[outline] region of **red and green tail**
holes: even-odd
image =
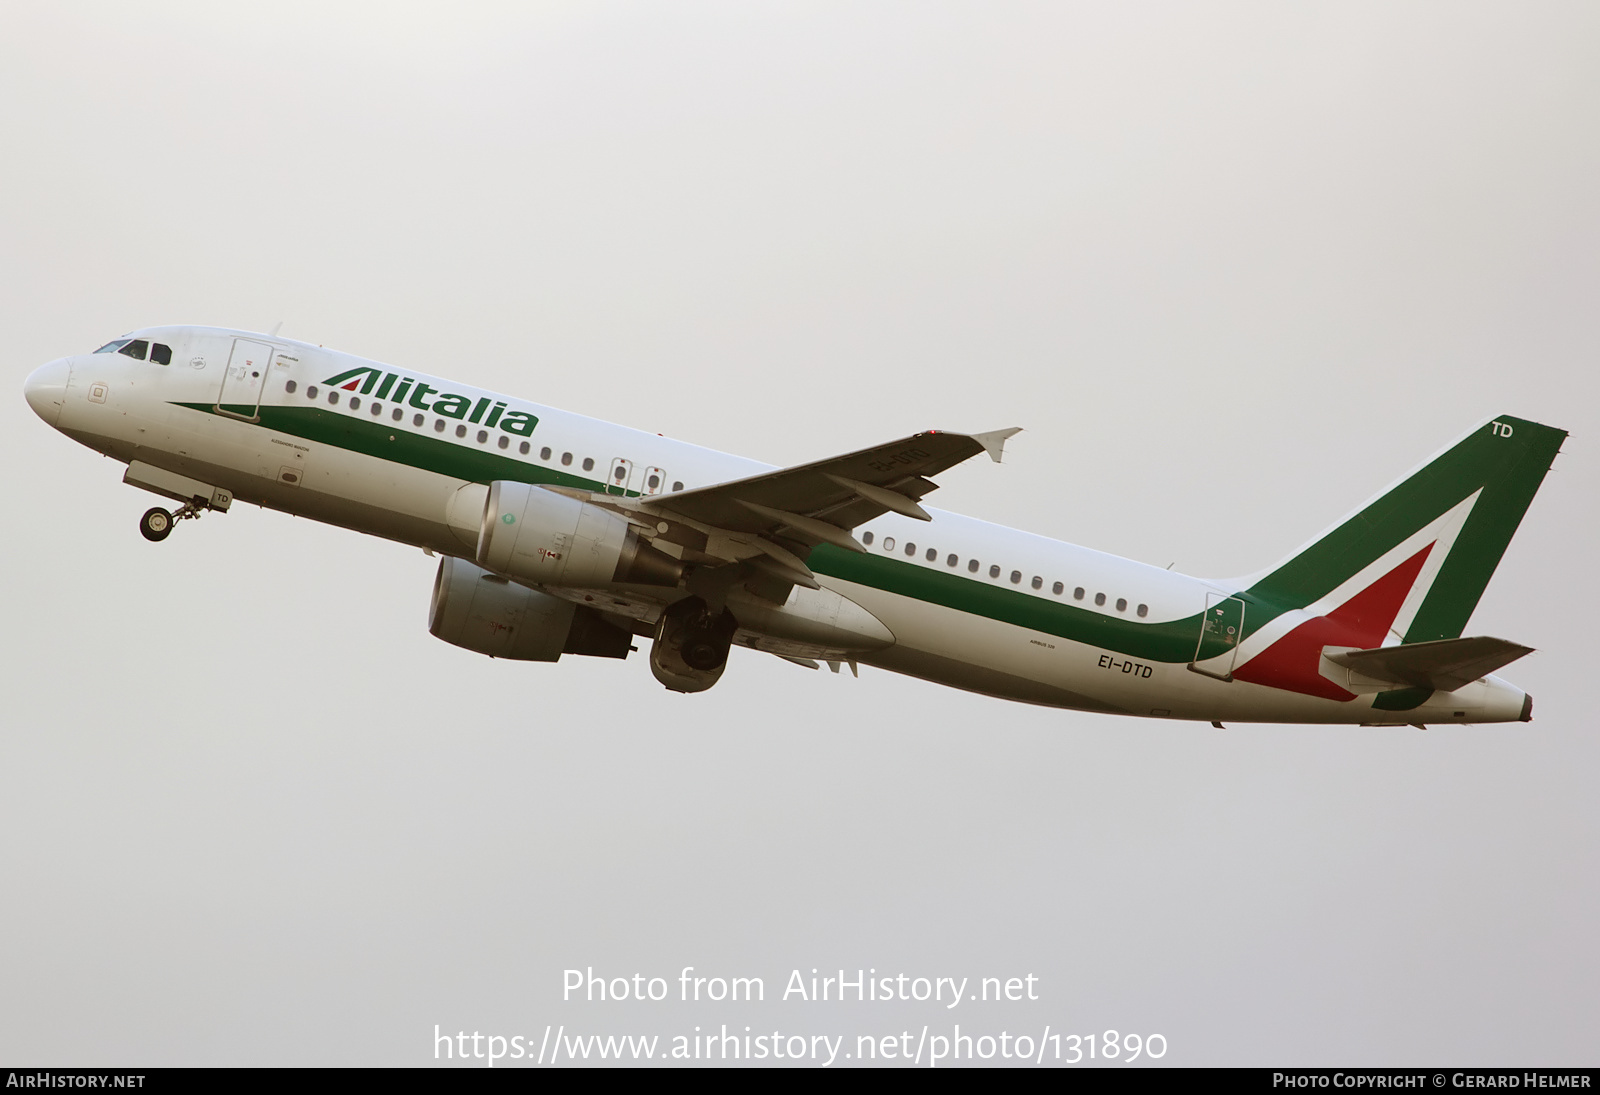
[[[1251,581],[1238,596],[1253,608],[1244,614],[1247,631],[1257,631],[1283,612],[1301,608],[1326,613],[1377,585],[1394,586],[1389,622],[1407,644],[1459,637],[1567,435],[1566,431],[1503,415],[1483,424],[1285,561]],[[1407,579],[1402,590],[1394,578],[1401,570]]]

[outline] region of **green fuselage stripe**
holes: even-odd
[[[315,407],[287,407],[262,405],[257,412],[260,426],[270,430],[465,481],[487,483],[498,480],[557,485],[605,493],[606,485],[598,479],[530,463],[525,459],[451,440],[417,433],[412,427],[380,419],[367,420],[355,414],[344,414]],[[176,405],[207,413],[216,413],[210,404],[182,403]],[[609,493],[637,497],[639,492],[614,490]],[[228,408],[248,416],[251,407]],[[508,434],[515,444],[523,438]]]
[[[1471,435],[1300,554],[1237,596],[1246,606],[1240,639],[1247,638],[1284,613],[1313,603],[1478,490],[1484,490],[1405,639],[1409,642],[1458,636],[1565,436],[1565,432],[1509,417]],[[1144,622],[1055,601],[1047,597],[879,555],[863,555],[825,544],[812,549],[806,562],[817,573],[1151,662],[1180,663],[1194,659],[1204,612],[1176,620]],[[267,429],[469,482],[514,481],[606,492],[604,482],[450,439],[419,434],[406,426],[315,407],[262,406],[258,410],[259,425]],[[202,413],[216,413],[209,404],[176,404]]]
[[[1174,621],[1136,622],[993,585],[986,580],[945,573],[891,558],[853,553],[826,544],[813,548],[806,562],[818,573],[1153,662],[1188,662],[1194,655],[1199,635],[1201,614]],[[402,425],[314,407],[261,406],[258,411],[260,427],[465,481],[487,483],[497,480],[558,485],[603,492],[602,481],[553,469],[441,437],[423,436]],[[216,413],[210,404],[180,403],[184,407],[204,413]],[[236,411],[247,415],[252,408],[239,407]]]
[[[979,578],[970,578],[879,555],[865,555],[824,544],[813,549],[806,562],[815,572],[892,593],[1150,661],[1173,663],[1192,660],[1200,634],[1201,613],[1174,621],[1140,622],[1049,600],[1043,596],[1000,587]]]

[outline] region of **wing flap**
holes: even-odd
[[[1329,661],[1374,680],[1389,681],[1399,685],[1451,692],[1477,680],[1532,652],[1533,648],[1492,637],[1482,636],[1460,638],[1326,654]]]
[[[771,510],[818,519],[847,530],[888,511],[926,517],[915,503],[936,486],[928,478],[985,451],[998,460],[1004,440],[1017,431],[1013,429],[973,435],[938,431],[928,431],[834,458],[674,494],[654,497],[647,504],[652,509],[678,514],[693,521],[730,530],[760,533],[777,527],[782,520],[769,516]]]

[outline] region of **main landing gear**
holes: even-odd
[[[715,684],[725,670],[730,644],[738,626],[733,614],[725,609],[713,614],[700,596],[689,596],[667,607],[659,620],[650,657],[652,671],[658,681],[670,690],[686,693],[705,691]]]
[[[175,523],[182,520],[198,518],[208,504],[191,499],[176,511],[170,513],[159,507],[152,508],[143,514],[139,522],[139,529],[142,536],[152,542],[160,542],[170,534]]]

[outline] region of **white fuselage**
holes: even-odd
[[[57,430],[120,461],[153,467],[224,489],[240,500],[470,560],[476,546],[488,486],[465,470],[488,457],[527,462],[620,490],[650,494],[704,487],[768,470],[762,463],[286,339],[205,327],[167,327],[131,335],[171,347],[171,364],[132,360],[115,352],[79,355],[44,367],[30,380],[29,400]],[[820,584],[870,613],[893,635],[892,644],[873,649],[762,643],[754,631],[737,642],[787,655],[848,659],[999,697],[1054,706],[1190,720],[1331,723],[1513,722],[1523,712],[1524,693],[1493,676],[1399,714],[1371,709],[1371,696],[1334,700],[1191,671],[1188,662],[1145,659],[819,571]],[[1102,613],[1120,626],[1154,628],[1204,612],[1209,599],[1237,591],[1227,583],[1210,582],[952,513],[929,509],[931,523],[887,513],[854,530],[871,551],[929,571]],[[364,395],[324,381],[363,368],[410,381]],[[320,409],[316,431],[273,429],[273,412]],[[390,456],[427,443],[432,467]],[[460,417],[439,413],[440,392],[466,399],[448,404]],[[216,413],[218,403],[244,408],[237,414]],[[1248,660],[1251,639],[1234,656]]]

